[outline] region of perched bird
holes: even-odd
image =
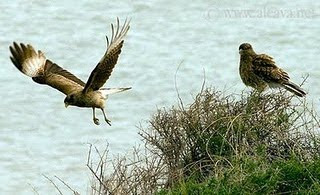
[[[258,91],[262,91],[268,87],[274,88],[277,87],[282,87],[300,97],[306,96],[306,92],[296,84],[290,81],[290,77],[285,71],[278,67],[276,65],[272,57],[265,54],[256,54],[252,47],[249,43],[244,43],[239,46],[240,60],[240,66],[239,70],[241,79],[245,85],[252,87],[258,90]]]
[[[120,29],[119,20],[117,17],[117,23],[115,27],[111,23],[111,29],[112,33],[110,43],[108,37],[106,37],[107,41],[107,48],[104,55],[91,73],[87,82],[85,83],[75,76],[62,68],[45,57],[42,51],[37,51],[30,45],[26,45],[22,43],[18,44],[14,42],[12,46],[9,48],[12,55],[10,58],[14,65],[24,74],[32,78],[36,83],[48,85],[58,90],[67,96],[64,100],[65,106],[71,105],[81,107],[88,107],[93,109],[93,120],[96,125],[99,125],[99,120],[95,116],[95,108],[101,109],[105,120],[111,126],[111,121],[107,118],[104,110],[105,106],[105,102],[109,95],[131,89],[132,88],[101,88],[111,75],[112,71],[116,64],[124,42],[124,38],[129,29],[129,21],[126,20]]]

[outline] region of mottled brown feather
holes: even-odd
[[[79,79],[69,72],[57,65],[58,64],[53,63],[49,60],[46,61],[45,70],[45,74],[44,76],[45,80],[45,84],[46,84],[54,88],[67,95],[77,91],[79,91],[83,90],[85,83]]]
[[[269,83],[271,82],[276,83],[281,83],[286,82],[290,79],[287,73],[280,68],[278,68],[273,60],[273,58],[265,54],[261,54],[253,57],[252,66],[253,64],[253,70],[256,75],[257,75],[266,82]]]
[[[105,83],[109,78],[116,64],[122,48],[124,42],[123,40],[126,34],[129,29],[129,21],[126,20],[120,31],[119,20],[117,18],[116,32],[113,30],[115,30],[113,24],[111,24],[112,32],[110,43],[108,37],[106,37],[107,39],[107,51],[91,73],[87,82],[84,88],[83,93],[87,93],[87,92],[92,90],[94,91],[100,89]]]
[[[49,60],[46,61],[45,72],[48,74],[46,75],[53,74],[60,75],[68,79],[69,80],[73,81],[78,84],[84,87],[85,85],[85,83],[74,75],[66,70],[62,68],[56,64],[52,62]]]
[[[44,54],[40,51],[36,52],[31,45],[25,45],[22,43],[18,44],[14,42],[12,47],[10,45],[10,51],[12,55],[10,58],[13,63],[20,71],[28,76],[32,77],[32,80],[40,84],[46,84],[58,90],[67,95],[75,91],[83,90],[85,83],[79,79],[71,73],[65,70],[56,64],[45,58]]]

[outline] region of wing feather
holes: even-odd
[[[40,84],[46,84],[54,88],[67,95],[75,91],[80,91],[84,88],[85,83],[69,72],[65,70],[56,64],[47,59],[44,54],[40,51],[36,52],[36,50],[30,45],[25,45],[22,43],[18,44],[14,42],[13,45],[9,48],[12,55],[10,58],[13,63],[17,68],[19,70],[24,74],[32,78],[36,82]]]
[[[106,37],[107,41],[107,49],[104,55],[95,68],[91,73],[87,82],[84,88],[83,93],[87,93],[89,91],[93,90],[97,90],[103,86],[104,84],[109,78],[112,72],[112,71],[116,64],[122,48],[124,42],[124,38],[128,31],[130,27],[129,25],[130,21],[126,20],[125,20],[124,24],[120,30],[119,20],[117,17],[117,24],[115,28],[113,24],[111,24],[111,40],[109,41],[108,37]]]
[[[253,69],[254,73],[260,77],[260,78],[269,83],[270,82],[275,83],[279,83],[287,82],[290,78],[288,74],[280,68],[277,67],[272,57],[269,56],[265,54],[261,54],[256,56],[255,56],[253,60]]]

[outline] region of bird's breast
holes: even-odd
[[[254,73],[252,65],[252,61],[250,58],[246,59],[241,57],[239,70],[240,76],[243,82],[246,86],[249,86],[254,88],[263,90],[267,86],[265,82],[258,76]]]
[[[81,107],[89,107],[104,108],[104,103],[105,101],[101,95],[101,94],[96,91],[92,91],[84,94],[81,93],[77,98],[76,106]]]
[[[104,98],[99,91],[93,91],[89,93],[88,92],[87,100],[88,98],[88,102],[91,102],[89,103],[93,106],[91,107],[104,108],[105,99]]]

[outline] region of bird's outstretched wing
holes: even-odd
[[[54,88],[67,95],[75,91],[80,91],[84,88],[85,83],[69,72],[65,70],[56,64],[47,59],[43,53],[39,49],[38,53],[31,45],[26,45],[22,43],[18,44],[14,42],[12,46],[9,47],[11,54],[10,58],[13,63],[21,72],[30,77],[36,82],[40,84],[46,84]]]
[[[88,80],[83,90],[83,93],[87,93],[89,91],[93,90],[97,90],[103,86],[110,76],[112,72],[112,71],[116,64],[122,48],[124,42],[124,38],[128,31],[130,26],[129,25],[130,22],[126,20],[120,30],[119,21],[119,20],[117,17],[117,25],[114,27],[113,23],[111,26],[112,33],[110,43],[108,37],[106,37],[107,41],[107,49],[104,55],[93,71],[92,71]]]
[[[274,61],[273,58],[265,54],[261,54],[255,56],[252,63],[253,65],[253,70],[255,74],[268,83],[277,83],[281,84],[285,82],[289,81],[290,78],[288,74],[280,68],[279,68],[276,66]]]

